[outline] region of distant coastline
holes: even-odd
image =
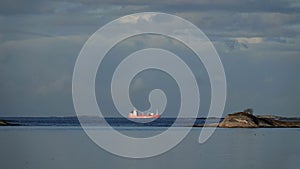
[[[0,120],[0,126],[16,126],[18,124],[12,124],[4,120]]]
[[[194,127],[209,127],[230,128],[300,128],[300,118],[291,118],[268,115],[256,116],[251,113],[253,112],[247,112],[243,111],[245,112],[237,112],[230,114],[229,114],[222,120],[218,123],[204,124],[194,124],[193,128]]]
[[[269,115],[263,115],[255,116],[252,111],[243,111],[229,114],[223,118],[207,117],[209,118],[197,118],[196,120],[192,118],[180,118],[177,120],[174,118],[160,118],[148,123],[136,123],[129,120],[125,118],[112,117],[100,119],[96,117],[85,116],[81,117],[86,125],[95,126],[103,126],[104,122],[106,121],[111,125],[115,127],[168,127],[172,126],[175,120],[178,121],[174,127],[186,127],[190,126],[197,127],[208,127],[231,128],[300,128],[300,118],[292,118]],[[81,124],[76,116],[71,116],[69,117],[0,117],[0,126],[66,126],[64,127],[73,126],[80,126]]]

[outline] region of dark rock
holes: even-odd
[[[236,113],[230,114],[225,117],[223,121],[219,123],[219,127],[226,128],[238,128],[236,127],[243,128],[255,128],[259,127],[259,120],[253,115],[248,113],[242,112],[238,112]]]
[[[8,123],[2,120],[0,120],[0,126],[4,126],[8,125]]]
[[[300,127],[300,122],[291,122],[276,120],[272,118],[260,117],[255,116],[252,114],[244,112],[236,112],[238,113],[229,114],[225,117],[223,121],[219,123],[218,127],[225,128],[257,128],[262,127],[260,128],[285,127]]]
[[[0,120],[0,126],[19,126],[19,124],[15,124],[4,120]]]

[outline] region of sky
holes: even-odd
[[[172,14],[183,18],[194,24],[205,33],[212,42],[219,55],[224,67],[227,83],[227,100],[223,115],[248,108],[253,108],[255,114],[270,114],[284,116],[300,116],[300,65],[300,3],[296,0],[275,0],[271,1],[251,0],[240,1],[236,0],[205,0],[201,1],[185,0],[163,1],[130,0],[126,1],[116,0],[91,0],[85,1],[81,0],[65,1],[31,0],[26,1],[2,0],[0,4],[0,116],[76,116],[72,99],[72,76],[75,63],[81,49],[90,36],[104,25],[122,16],[139,12],[160,12]],[[182,46],[178,49],[177,42],[161,37],[151,36],[133,38],[115,47],[110,55],[130,54],[129,52],[147,47],[160,47],[175,51],[176,54],[185,53],[187,58],[191,54]],[[162,88],[169,89],[171,103],[178,93],[174,92],[176,85],[169,87],[164,85],[171,83],[172,79],[161,84],[157,84],[155,71],[135,78],[133,84],[144,81],[146,85],[136,90],[131,89],[132,98],[141,109],[147,109],[147,91],[158,85],[162,85]],[[203,99],[202,114],[207,111],[210,96],[207,87],[207,76],[200,67],[198,78],[203,82]],[[96,84],[97,98],[105,100],[104,92],[108,89],[101,86],[103,82],[100,77]],[[168,107],[167,115],[172,116],[173,109]],[[191,65],[191,69],[196,69],[198,65]],[[107,64],[113,64],[113,58]],[[110,76],[103,74],[104,79]],[[177,106],[170,106],[177,109]]]

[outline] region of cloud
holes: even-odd
[[[139,22],[144,22],[142,21],[149,22],[151,20],[153,20],[151,19],[157,15],[153,13],[148,13],[148,14],[137,16],[133,16],[131,15],[120,18],[119,21],[121,23],[131,23],[135,24]]]
[[[42,111],[45,115],[49,115],[54,112],[62,112],[63,109],[67,113],[73,112],[71,102],[71,80],[73,68],[77,56],[87,36],[60,36],[58,37],[41,37],[33,39],[13,40],[0,43],[0,97],[0,111],[4,111],[8,113],[7,115],[21,114],[24,112],[37,115]],[[50,108],[48,107],[52,104],[55,104]]]
[[[42,84],[38,86],[35,90],[36,94],[39,95],[48,96],[50,93],[50,95],[54,93],[63,93],[67,90],[69,90],[69,86],[71,85],[71,75],[66,73],[62,73],[64,74],[58,75],[54,80],[49,82],[49,83]]]
[[[257,47],[254,45],[263,45],[263,43],[267,43],[266,42],[263,37],[249,37],[251,38],[245,37],[238,37],[232,38],[228,37],[230,38],[221,38],[216,41],[214,41],[214,44],[220,48],[222,48],[221,46],[226,46],[224,50],[224,47],[223,47],[224,51],[230,52],[234,50],[238,50],[243,51],[248,50],[249,52],[249,48],[252,48],[250,51]]]
[[[0,14],[3,15],[10,15],[29,14],[48,13],[52,11],[53,11],[54,7],[53,3],[51,3],[48,1],[42,0],[44,1],[34,0],[25,1],[11,0],[4,0],[0,1]]]
[[[155,0],[151,1],[145,0],[130,0],[126,1],[114,0],[68,0],[64,1],[32,0],[25,1],[9,0],[2,0],[0,6],[0,110],[13,113],[24,112],[37,115],[38,110],[46,110],[45,115],[64,110],[72,113],[71,84],[71,77],[74,64],[79,52],[85,41],[92,34],[102,26],[111,21],[125,15],[138,12],[157,11],[178,15],[188,20],[200,28],[213,42],[224,64],[226,73],[228,77],[230,102],[226,111],[230,111],[237,107],[245,108],[249,102],[260,106],[261,111],[265,103],[270,111],[279,107],[270,98],[272,93],[276,93],[275,97],[280,97],[280,91],[287,91],[284,95],[284,103],[291,106],[287,108],[291,111],[298,109],[296,104],[288,104],[288,100],[299,100],[294,91],[299,91],[299,81],[295,72],[299,72],[300,20],[300,6],[297,0],[284,1],[276,0],[272,1],[250,0],[243,1],[233,0],[203,0],[199,1],[189,0],[179,0],[167,1]],[[146,46],[150,43],[157,47],[179,48],[174,43],[155,37],[144,37],[135,41],[127,42],[123,47],[125,51]],[[150,21],[155,18],[161,24],[171,24],[161,19],[148,15],[141,17],[123,17],[120,23],[133,24]],[[273,80],[272,86],[277,90],[273,90],[263,84],[267,77]],[[114,36],[114,30],[106,37]],[[250,78],[251,83],[243,84]],[[263,71],[270,74],[261,75]],[[189,55],[181,50],[184,55]],[[291,86],[286,86],[286,82]]]
[[[87,0],[89,1],[81,0],[68,0],[62,1],[40,0],[30,0],[26,1],[10,0],[2,0],[0,3],[0,15],[33,14],[49,13],[49,14],[58,12],[62,13],[69,12],[79,12],[90,10],[97,13],[100,11],[97,8],[112,6],[126,7],[131,6],[131,10],[135,7],[135,11],[142,8],[145,11],[164,11],[170,13],[176,12],[191,11],[210,11],[245,12],[249,13],[254,12],[269,12],[292,13],[299,12],[300,8],[299,4],[296,0],[292,1],[273,0],[272,2],[268,1],[254,0],[247,0],[243,1],[235,0],[229,0],[225,1],[221,0],[213,0],[215,1],[207,0],[196,1],[192,0],[176,0],[168,1],[154,0],[150,1],[146,0],[128,0],[124,1],[116,0]],[[102,8],[99,13],[101,13],[106,9]],[[120,9],[119,7],[119,12],[125,12]],[[131,13],[134,11],[127,11],[127,13]],[[114,13],[118,13],[117,9]]]
[[[235,40],[239,43],[243,43],[254,44],[258,44],[263,42],[263,38],[261,37],[254,37],[248,38],[244,37],[240,37],[238,38],[234,38],[234,40]]]

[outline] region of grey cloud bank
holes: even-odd
[[[133,0],[127,1],[33,1],[0,1],[0,116],[54,116],[75,115],[72,102],[71,84],[73,68],[78,54],[88,37],[105,24],[121,16],[137,12],[154,11],[164,12],[177,15],[188,20],[197,26],[211,39],[217,50],[224,65],[228,86],[228,95],[225,113],[241,110],[247,107],[253,107],[258,114],[273,114],[287,116],[299,116],[300,90],[300,81],[299,77],[300,67],[300,41],[299,37],[300,29],[300,4],[296,1],[239,1],[179,1],[154,1],[150,2]],[[136,47],[139,43],[132,41],[122,46]]]

